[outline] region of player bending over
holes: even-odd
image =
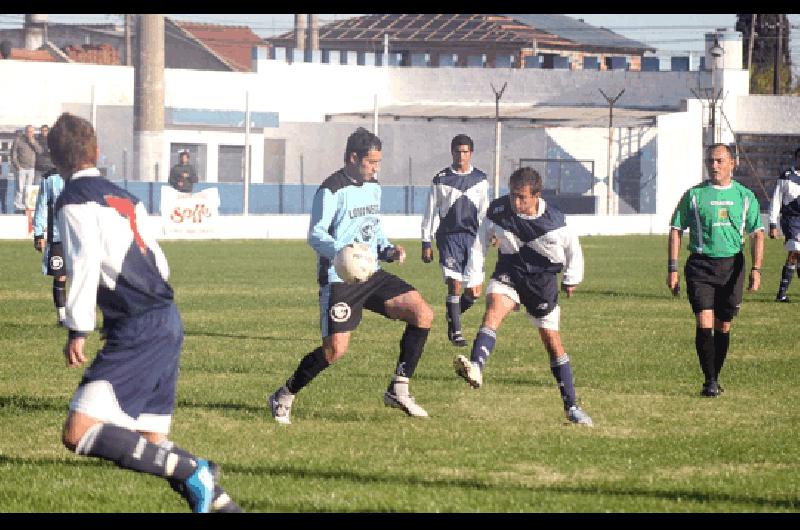
[[[563,214],[545,202],[541,197],[542,181],[540,176],[533,168],[523,167],[511,174],[509,181],[510,194],[491,201],[470,256],[468,271],[470,278],[482,276],[486,250],[493,236],[498,240],[498,261],[487,287],[487,305],[482,324],[473,343],[470,360],[460,354],[453,360],[456,373],[476,389],[482,385],[484,369],[489,356],[495,347],[497,331],[507,315],[524,304],[529,320],[538,328],[540,337],[550,357],[550,366],[560,391],[566,416],[570,422],[592,426],[592,419],[578,406],[570,360],[562,344],[559,331],[560,309],[558,302],[558,273],[563,271],[562,287],[569,297],[583,278],[583,255],[578,239],[568,228]]]

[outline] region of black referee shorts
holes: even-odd
[[[699,254],[691,254],[687,260],[684,270],[687,288],[687,294],[694,313],[706,310],[713,310],[715,318],[729,323],[738,313],[743,297],[744,271],[744,257],[741,252],[733,256],[724,258],[714,258]]]
[[[365,283],[351,284],[346,284],[342,282],[335,282],[327,284],[320,289],[321,330],[323,338],[335,333],[351,332],[356,329],[361,320],[363,308],[388,317],[385,307],[385,302],[402,294],[415,290],[412,286],[397,276],[382,270],[377,270]]]

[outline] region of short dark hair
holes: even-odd
[[[57,120],[48,136],[47,141],[53,162],[59,169],[63,169],[66,174],[61,174],[65,179],[71,177],[73,173],[86,164],[96,164],[97,148],[97,141],[94,129],[89,121],[69,113],[62,113]]]
[[[509,178],[509,188],[513,190],[528,185],[531,189],[531,195],[535,195],[541,191],[543,186],[540,174],[534,169],[530,167],[521,167],[513,172]]]
[[[363,127],[359,127],[348,137],[343,161],[348,162],[349,154],[354,152],[360,160],[364,158],[370,150],[375,150],[379,151],[383,148],[379,137],[374,134]]]
[[[474,144],[472,139],[468,136],[464,134],[458,134],[452,139],[451,144],[451,152],[455,150],[458,146],[465,145],[469,147],[470,151],[474,151]]]
[[[721,143],[714,143],[709,146],[706,153],[707,155],[711,153],[714,149],[718,148],[722,148],[726,149],[731,159],[735,161],[735,154],[733,148],[729,144]]]

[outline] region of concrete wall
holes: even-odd
[[[736,132],[741,132],[775,134],[800,134],[800,98],[795,96],[759,95],[748,96],[736,98]]]

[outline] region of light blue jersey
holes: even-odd
[[[55,173],[41,179],[32,223],[33,227],[34,236],[39,237],[44,237],[47,229],[47,237],[46,241],[48,245],[54,242],[60,242],[61,240],[56,224],[53,219],[53,212],[55,205],[57,199],[63,190],[64,186],[64,182],[62,178],[59,174]]]
[[[380,185],[375,181],[360,183],[350,179],[342,168],[327,178],[319,187],[314,198],[307,241],[318,254],[318,280],[321,287],[333,282],[342,282],[334,270],[333,259],[339,250],[351,243],[364,243],[370,246],[376,259],[376,271],[379,267],[378,260],[384,259],[393,246],[384,235],[379,218],[381,195]]]

